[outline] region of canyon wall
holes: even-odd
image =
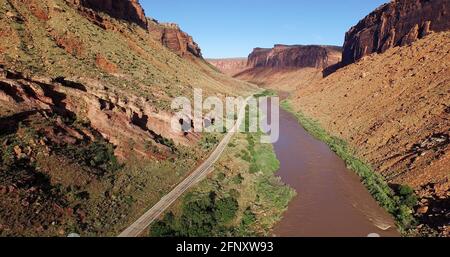
[[[143,9],[138,0],[109,0],[105,1],[97,0],[66,0],[70,5],[77,7],[79,11],[93,22],[99,26],[106,29],[114,29],[110,22],[99,14],[99,12],[105,13],[114,18],[134,23],[149,31],[149,32],[154,39],[180,56],[183,57],[190,56],[201,57],[201,49],[191,36],[181,30],[177,24],[171,23],[160,23],[153,19],[146,17]]]
[[[372,53],[383,53],[388,49],[397,46],[402,46],[407,45],[427,35],[432,31],[438,32],[450,29],[450,2],[446,0],[395,0],[376,9],[348,31],[346,35],[342,60],[343,65],[348,65]]]
[[[246,58],[226,58],[224,59],[208,59],[207,61],[210,63],[222,72],[228,75],[233,76],[249,68],[247,65],[248,59]]]
[[[341,49],[340,47],[330,46],[321,46],[311,45],[307,46],[299,45],[290,46],[286,45],[275,45],[274,48],[255,48],[248,58],[248,67],[259,68],[263,67],[268,68],[305,68],[307,67],[323,69],[340,61]]]
[[[103,12],[109,15],[114,18],[128,21],[136,24],[144,28],[147,28],[147,21],[145,13],[138,0],[65,0],[72,4],[81,8],[87,8],[92,10],[96,12]]]
[[[192,36],[181,30],[177,24],[171,23],[160,23],[154,19],[149,22],[149,31],[153,38],[180,56],[185,57],[191,55],[201,58],[202,56],[201,50],[197,43],[193,40]]]
[[[340,47],[334,46],[328,46],[310,45],[306,46],[300,45],[283,45],[279,44],[271,48],[255,48],[251,54],[246,58],[209,59],[208,62],[224,73],[233,76],[249,79],[246,75],[252,74],[254,75],[257,69],[258,73],[263,70],[278,70],[276,71],[287,70],[292,71],[297,69],[308,68],[319,69],[321,70],[336,64],[341,61],[342,50]]]

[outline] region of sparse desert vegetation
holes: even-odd
[[[273,174],[279,169],[279,163],[274,153],[271,145],[262,144],[258,141],[261,134],[244,133],[246,134],[236,134],[223,156],[215,166],[214,171],[207,179],[194,188],[176,204],[169,211],[161,220],[152,225],[150,232],[150,236],[265,236],[270,235],[272,229],[276,222],[280,219],[290,200],[296,193]]]

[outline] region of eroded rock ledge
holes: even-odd
[[[109,15],[114,18],[128,21],[136,24],[144,28],[148,26],[146,17],[143,9],[138,0],[65,0],[68,2],[80,8],[87,8],[92,10],[96,12],[103,12]]]
[[[121,159],[127,159],[130,155],[147,158],[164,158],[169,155],[176,143],[184,145],[195,144],[199,139],[199,135],[195,133],[178,133],[171,130],[172,113],[155,109],[146,99],[121,91],[109,88],[109,86],[100,81],[82,77],[68,78],[26,77],[20,73],[0,68],[0,102],[6,109],[9,105],[16,115],[26,113],[35,112],[40,110],[77,120],[85,121],[106,140],[116,146],[115,155]],[[4,117],[0,122],[0,129],[5,130],[15,121],[14,115],[10,120]],[[144,142],[150,142],[157,151],[150,151]]]
[[[378,8],[367,16],[347,32],[344,47],[342,64],[346,65],[350,64],[372,53],[382,53],[392,47],[408,45],[432,32],[438,32],[450,29],[450,2],[446,0],[395,0]]]
[[[160,23],[154,19],[149,22],[149,31],[153,38],[158,41],[165,46],[178,55],[182,57],[186,57],[190,55],[201,58],[202,56],[201,50],[197,43],[193,40],[192,36],[181,30],[177,24],[173,23]]]

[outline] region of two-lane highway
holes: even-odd
[[[214,151],[210,155],[200,166],[170,192],[136,221],[119,235],[119,237],[137,237],[141,235],[145,229],[166,211],[182,194],[202,180],[212,171],[212,165],[218,160],[229,143],[235,132],[239,131],[239,129],[245,117],[246,111],[246,106],[250,97],[245,100],[239,111],[238,118],[233,128],[225,136]]]

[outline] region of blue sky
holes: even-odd
[[[183,30],[192,35],[201,48],[204,56],[208,58],[241,57],[247,56],[254,47],[271,47],[275,44],[307,44],[342,45],[346,31],[373,10],[389,0],[189,0],[140,0],[148,16],[155,18],[162,22],[174,22],[179,24]]]

